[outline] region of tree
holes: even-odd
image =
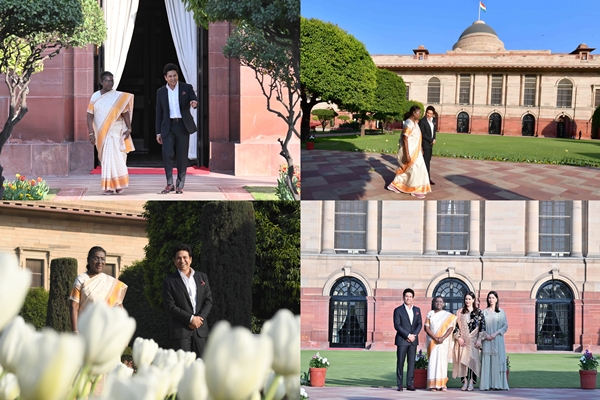
[[[77,275],[78,265],[77,259],[73,258],[58,258],[51,261],[50,270],[50,287],[49,300],[47,306],[47,312],[46,325],[51,327],[58,332],[71,332],[71,326],[69,300],[70,292]]]
[[[10,97],[7,119],[0,133],[0,154],[15,126],[28,112],[27,96],[32,75],[43,70],[43,62],[56,56],[64,49],[72,47],[81,47],[91,44],[101,44],[107,36],[103,13],[96,0],[0,0],[0,74],[4,74]],[[4,188],[3,168],[0,164],[0,198],[3,198]]]
[[[254,273],[256,250],[256,231],[254,211],[252,202],[208,202],[203,209],[201,225],[202,229],[201,237],[202,246],[200,270],[208,275],[209,283],[211,287],[213,304],[208,319],[209,326],[214,326],[215,322],[221,320],[227,320],[233,325],[240,325],[250,329],[252,320],[252,285]]]
[[[324,132],[326,127],[329,122],[337,116],[337,114],[334,110],[330,109],[318,109],[312,111],[312,115],[314,115],[320,122],[322,127],[322,131]]]
[[[288,145],[293,135],[300,137],[295,125],[301,116],[298,107],[300,100],[300,0],[273,0],[267,1],[245,0],[183,0],[189,10],[193,10],[196,23],[207,28],[209,22],[224,21],[234,22],[237,26],[231,33],[222,53],[227,57],[238,59],[242,65],[252,69],[267,101],[267,110],[283,120],[287,126],[287,131],[284,139],[278,139],[281,146],[281,155],[288,165],[288,173],[286,177],[286,185],[296,200],[300,200],[300,196],[293,182],[295,164],[288,150]],[[284,111],[274,108],[276,102]]]
[[[388,70],[382,69],[377,69],[377,85],[375,98],[371,110],[375,119],[383,121],[385,123],[392,122],[393,120],[402,118],[401,114],[406,93],[406,86],[402,78],[396,74]]]
[[[423,103],[413,100],[409,100],[404,102],[400,112],[400,119],[403,119],[405,114],[409,111],[411,107],[415,105],[419,107],[421,111],[421,115],[423,116],[425,112],[425,109]]]
[[[303,140],[307,140],[310,129],[310,117],[312,108],[318,103],[329,101],[336,104],[342,109],[358,113],[371,107],[375,94],[377,69],[370,55],[364,45],[354,37],[335,25],[315,19],[308,19],[302,18],[300,46],[301,52],[300,69],[302,119],[301,126],[301,135]],[[361,130],[364,135],[364,125]]]
[[[286,202],[282,201],[274,202],[261,201],[254,203],[256,222],[256,263],[253,288],[253,314],[261,323],[273,316],[278,309],[283,308],[289,309],[295,314],[300,314],[300,203],[293,201]]]
[[[46,319],[49,296],[48,292],[42,287],[30,288],[26,297],[22,308],[19,314],[24,320],[26,322],[33,325],[38,331],[42,330],[46,325]]]
[[[592,119],[592,138],[598,139],[598,133],[600,130],[600,106],[598,107],[597,107],[593,114]]]

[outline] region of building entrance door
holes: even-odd
[[[366,338],[367,305],[365,288],[360,281],[355,278],[345,277],[337,281],[331,292],[330,309],[329,339],[331,347],[361,348],[365,348]]]
[[[552,350],[563,351],[572,350],[573,338],[573,296],[571,291],[565,283],[559,281],[553,280],[542,286],[538,292],[536,304],[536,337],[538,350]]]
[[[522,124],[522,136],[532,136],[534,135],[535,123],[535,118],[532,114],[528,114],[523,117]]]
[[[492,113],[489,118],[489,126],[488,133],[491,134],[500,134],[501,132],[501,125],[502,119],[499,113]]]

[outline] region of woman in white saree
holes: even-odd
[[[427,351],[429,361],[427,375],[427,388],[433,391],[439,390],[443,391],[447,391],[449,353],[450,345],[452,341],[451,336],[454,330],[457,318],[454,314],[443,310],[444,306],[444,300],[440,295],[433,299],[432,310],[428,313],[424,324],[427,335]]]
[[[90,142],[97,146],[98,154],[102,166],[101,183],[104,194],[109,195],[115,193],[120,194],[128,185],[129,179],[126,161],[127,153],[135,150],[131,136],[131,120],[133,109],[133,94],[113,90],[114,80],[111,72],[103,72],[101,76],[102,89],[93,94],[87,109],[87,120]]]

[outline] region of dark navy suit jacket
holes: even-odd
[[[406,311],[404,304],[394,309],[394,327],[396,331],[395,345],[400,347],[409,346],[418,346],[418,334],[420,333],[422,326],[422,316],[419,308],[413,305],[413,321],[411,325],[407,311]],[[408,342],[407,339],[409,334],[414,334],[416,337],[412,343]]]
[[[157,90],[156,111],[156,135],[160,134],[163,138],[169,134],[171,121],[170,118],[170,112],[167,88],[165,84]],[[198,101],[192,85],[181,82],[179,82],[179,104],[181,115],[188,134],[194,133],[197,129],[190,111],[190,102],[193,100]]]

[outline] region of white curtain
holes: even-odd
[[[107,27],[107,37],[104,43],[104,60],[105,70],[114,74],[114,88],[117,88],[123,73],[134,29],[139,2],[139,0],[104,0],[103,6],[105,19]]]
[[[197,89],[197,27],[194,21],[192,12],[186,11],[185,7],[181,0],[165,0],[166,7],[170,28],[180,67],[186,82],[192,85],[195,92],[198,93]],[[188,155],[189,159],[197,159],[197,132],[190,136],[190,143]],[[197,110],[192,109],[191,112],[197,126]]]

